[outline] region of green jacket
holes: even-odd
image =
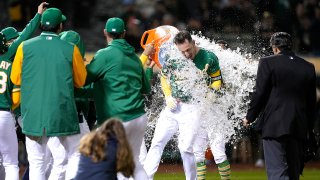
[[[21,85],[21,112],[23,120],[23,134],[34,136],[42,136],[44,131],[47,136],[65,136],[79,133],[79,125],[74,96],[74,86],[81,87],[85,81],[86,73],[84,64],[78,48],[72,44],[60,39],[56,34],[48,32],[44,32],[39,36],[22,43],[18,48],[13,64],[11,78],[12,82],[16,85]]]
[[[10,80],[11,67],[13,59],[19,45],[24,41],[30,38],[32,35],[37,29],[39,27],[41,15],[37,13],[35,16],[24,29],[21,33],[19,37],[9,46],[8,51],[4,54],[0,55],[0,108],[5,109],[11,109],[12,102],[11,95],[13,86],[11,81]]]
[[[145,114],[144,107],[144,99],[143,94],[149,93],[151,88],[150,83],[146,76],[141,62],[135,53],[134,48],[123,39],[115,39],[107,47],[98,51],[91,62],[87,67],[88,77],[87,75],[86,85],[94,81],[94,98],[96,107],[98,124],[102,124],[106,120],[111,117],[118,117],[124,122],[132,120],[144,114]]]

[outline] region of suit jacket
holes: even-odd
[[[260,59],[256,82],[256,89],[252,97],[246,117],[249,122],[253,122],[261,112],[261,115],[257,123],[258,126],[262,132],[262,138],[277,138],[285,135],[289,135],[303,140],[306,138],[308,130],[312,130],[315,115],[316,99],[316,77],[314,65],[297,56],[292,52],[284,51],[277,55],[270,56]]]

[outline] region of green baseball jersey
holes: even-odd
[[[19,45],[24,41],[30,38],[35,31],[36,31],[39,26],[41,15],[37,13],[35,16],[24,29],[21,33],[19,37],[15,40],[13,42],[9,47],[7,52],[4,54],[0,55],[0,108],[2,109],[6,109],[10,110],[12,105],[12,101],[11,97],[13,86],[13,85],[10,79],[10,76],[12,64],[13,59]]]
[[[12,102],[11,95],[13,87],[13,85],[10,79],[11,68],[12,66],[12,62],[6,59],[0,59],[0,109],[5,109],[10,110],[11,108]]]
[[[14,40],[12,44],[9,46],[8,50],[5,54],[1,55],[0,54],[0,59],[4,59],[8,60],[12,62],[16,53],[18,46],[24,41],[31,38],[31,37],[34,33],[39,27],[41,16],[42,15],[37,13],[32,20],[28,23],[24,29],[20,34],[18,38]]]
[[[184,85],[187,85],[188,79],[188,77],[184,76],[184,73],[188,72],[188,66],[185,64],[189,61],[185,60],[179,59],[169,59],[165,64],[163,68],[162,69],[163,74],[168,78],[171,88],[172,92],[172,96],[184,102],[189,102],[192,97],[192,93],[187,91],[187,88],[184,87]],[[206,79],[208,86],[211,81],[210,80],[210,75],[220,70],[219,63],[217,56],[213,53],[204,49],[200,48],[199,52],[196,55],[193,61],[193,62],[198,69],[201,70],[205,69],[206,64],[210,65],[209,66],[207,70],[208,78]]]
[[[79,133],[79,122],[77,114],[74,96],[74,87],[80,87],[85,83],[86,72],[82,57],[77,46],[60,39],[57,34],[49,32],[44,32],[39,36],[22,43],[18,48],[13,64],[11,75],[12,82],[16,85],[21,85],[21,111],[23,122],[23,133],[27,135],[36,136],[42,136],[44,132],[48,136],[65,136]]]
[[[193,61],[198,69],[202,70],[205,69],[205,65],[208,64],[209,64],[209,69],[208,67],[207,74],[209,75],[218,71],[219,69],[220,71],[219,61],[217,57],[214,53],[204,49],[200,48],[199,52],[196,55]]]
[[[134,48],[123,39],[115,39],[105,48],[98,51],[91,62],[87,67],[88,76],[85,84],[94,83],[94,97],[96,108],[98,124],[101,124],[110,117],[118,117],[124,122],[132,120],[144,114],[145,114],[144,107],[144,99],[143,94],[146,94],[150,92],[150,83],[146,76],[141,62],[135,53]]]

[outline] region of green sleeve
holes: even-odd
[[[148,67],[147,69],[146,67],[146,77],[150,82],[152,80],[153,74],[153,69]]]
[[[209,58],[209,68],[207,72],[209,75],[218,71],[219,70],[220,70],[219,62],[218,57],[214,54],[212,53],[210,57]]]
[[[96,55],[94,57],[92,61],[86,66],[87,72],[86,82],[85,85],[91,84],[99,79],[99,77],[103,76],[103,69],[105,66],[103,58],[102,60],[103,55],[99,53],[99,50]]]
[[[9,48],[7,54],[8,52],[7,56],[10,60],[12,59],[13,61],[13,58],[12,58],[15,54],[19,45],[24,41],[31,38],[31,37],[38,28],[40,24],[41,14],[37,13],[31,21],[26,26],[21,33],[17,39],[15,40],[14,41]]]

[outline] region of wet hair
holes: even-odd
[[[124,176],[128,177],[133,176],[135,166],[131,149],[128,141],[126,137],[125,130],[121,122],[114,118],[110,118],[103,123],[97,130],[90,133],[86,135],[81,139],[80,144],[79,151],[84,155],[91,158],[95,162],[97,162],[105,160],[107,155],[105,151],[105,147],[107,146],[108,139],[111,137],[115,138],[117,142],[116,164],[116,168],[117,172],[122,172]]]
[[[41,24],[40,27],[41,31],[44,31],[57,33],[59,28],[60,28],[60,24],[59,24],[56,26],[45,26]]]
[[[275,47],[279,49],[281,50],[279,51],[287,50],[291,50],[292,48],[292,40],[291,35],[285,32],[277,32],[273,34],[270,39],[270,45],[271,47]]]
[[[179,34],[178,32],[174,38],[174,43],[177,44],[182,44],[186,41],[184,40],[189,40],[187,41],[192,42],[193,40],[190,33],[188,31],[184,30],[182,31],[179,32]]]

